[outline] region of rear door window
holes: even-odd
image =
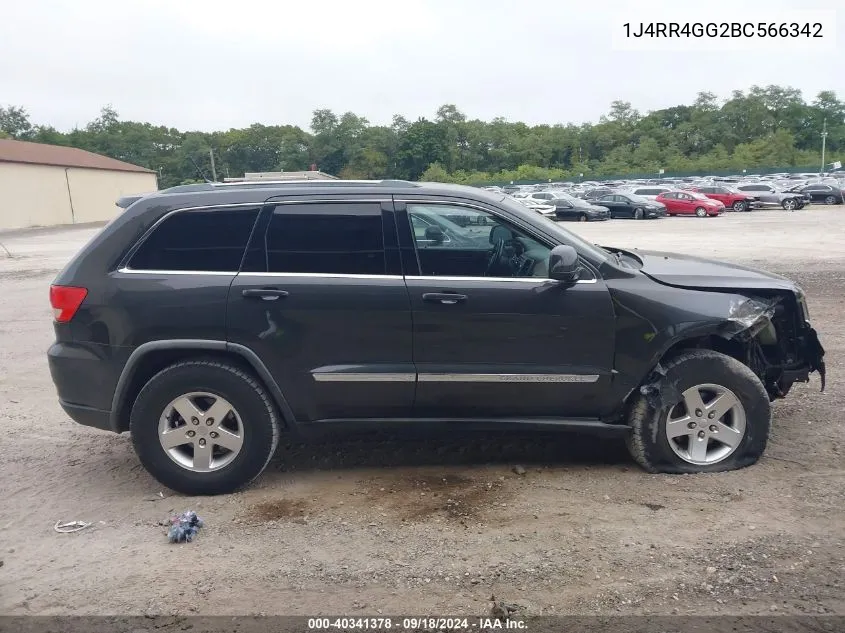
[[[239,270],[246,246],[259,212],[258,207],[236,208],[225,208],[179,211],[164,218],[143,241],[131,257],[128,267],[134,270],[217,272],[230,272],[235,273]]]
[[[314,203],[308,204],[279,205],[272,216],[266,236],[266,272],[363,275],[382,275],[386,273],[385,249],[381,208],[379,204],[363,203]]]

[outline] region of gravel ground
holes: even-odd
[[[807,289],[813,320],[828,351],[829,389],[821,395],[817,377],[775,405],[773,437],[760,464],[738,472],[689,476],[649,475],[635,466],[620,443],[571,435],[527,436],[486,434],[442,437],[360,437],[303,445],[286,441],[263,477],[241,493],[213,498],[186,498],[162,489],[138,464],[127,438],[76,426],[59,410],[44,354],[53,337],[46,289],[56,272],[96,229],[85,228],[15,232],[0,236],[0,272],[4,300],[0,304],[0,456],[0,614],[121,614],[485,614],[491,595],[518,605],[523,614],[845,614],[845,495],[843,491],[843,371],[845,289],[845,208],[811,208],[795,213],[764,211],[709,219],[674,218],[645,222],[621,221],[568,226],[596,242],[621,246],[676,250],[753,264],[792,276]],[[188,508],[198,511],[207,523],[192,544],[168,545],[160,521]],[[93,522],[82,532],[62,536],[52,529],[57,520]]]

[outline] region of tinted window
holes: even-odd
[[[267,271],[272,272],[338,274],[386,274],[381,210],[379,205],[367,204],[339,204],[324,204],[282,205],[276,209],[269,225],[266,237]]]
[[[130,260],[129,268],[141,270],[216,271],[238,272],[249,237],[258,214],[258,209],[218,209],[212,210],[178,212],[164,219],[141,245]]]

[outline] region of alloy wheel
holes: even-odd
[[[220,396],[205,392],[192,392],[180,396],[167,405],[159,421],[158,436],[161,447],[173,462],[192,472],[212,472],[227,466],[237,457],[243,447],[244,429],[241,418],[230,402]]]
[[[746,203],[742,201],[735,201],[732,206],[734,211],[739,212],[741,212],[745,211],[746,205]]]
[[[702,207],[698,207],[695,211],[696,216],[699,217],[705,217],[707,214],[706,210]]]
[[[682,393],[682,401],[670,410],[665,427],[666,436],[670,447],[677,456],[690,464],[706,466],[718,463],[730,456],[740,445],[746,433],[746,417],[744,408],[738,397],[730,390],[717,384],[701,384],[689,388]]]
[[[832,196],[827,196],[825,199],[825,203],[828,204],[835,204],[837,200],[834,196],[830,195]]]
[[[787,199],[783,201],[783,208],[786,210],[791,211],[795,209],[797,205],[796,206],[796,201],[793,199]]]

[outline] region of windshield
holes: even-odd
[[[608,261],[608,251],[596,245],[585,240],[579,236],[561,227],[558,223],[553,221],[547,217],[539,214],[535,214],[537,217],[532,216],[532,222],[541,226],[545,232],[559,239],[561,243],[570,245],[582,252],[586,253],[598,262]],[[525,213],[525,207],[505,196],[500,203],[503,207],[507,208],[516,213]]]

